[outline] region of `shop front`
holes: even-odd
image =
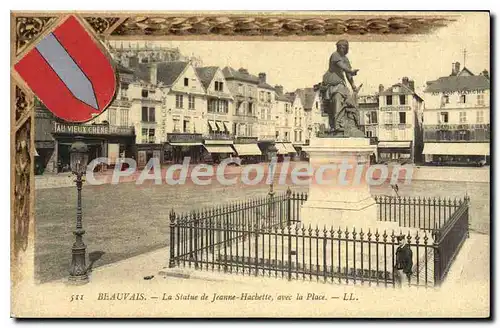
[[[164,144],[157,144],[151,143],[149,144],[135,144],[135,152],[136,156],[135,158],[137,165],[137,167],[141,168],[145,167],[151,158],[157,158],[160,164],[163,163]]]
[[[223,160],[235,156],[235,152],[232,147],[233,143],[233,138],[229,135],[219,135],[213,134],[211,135],[205,136],[204,145],[205,150],[204,155],[204,162],[209,163],[218,164]]]
[[[70,148],[76,136],[82,137],[82,141],[88,146],[89,163],[94,159],[100,157],[108,157],[107,163],[98,166],[95,170],[103,170],[116,164],[120,157],[128,157],[133,156],[134,152],[135,135],[133,127],[122,127],[110,126],[106,124],[73,124],[54,122],[53,126],[52,135],[54,139],[54,146],[53,155],[50,157],[52,162],[50,166],[54,168],[54,172],[70,172]]]
[[[248,164],[257,163],[261,162],[265,160],[261,150],[258,145],[256,137],[238,137],[234,142],[233,146],[237,156],[242,160],[242,164]]]
[[[276,142],[275,146],[277,150],[277,153],[278,161],[281,162],[287,157],[290,157],[291,160],[295,154],[296,156],[296,150],[291,142]]]
[[[189,157],[192,164],[201,163],[203,160],[203,156],[205,149],[203,145],[203,139],[202,134],[194,133],[167,133],[167,141],[170,148],[169,152],[165,154],[166,161],[178,164],[182,163],[185,157]]]
[[[490,143],[470,142],[459,142],[455,143],[451,142],[429,143],[424,144],[423,156],[424,154],[426,164],[443,165],[458,165],[462,164],[467,165],[480,165],[489,164],[490,160]]]
[[[414,161],[412,146],[412,141],[380,141],[377,146],[378,154],[378,161],[382,163],[391,162],[410,163]]]

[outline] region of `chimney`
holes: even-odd
[[[258,74],[260,84],[261,83],[266,83],[266,73],[262,73],[262,72]]]
[[[482,71],[481,75],[485,76],[487,79],[490,79],[488,69],[487,71],[486,69]]]
[[[406,86],[409,86],[409,78],[407,77],[403,77],[402,80],[402,84]]]
[[[154,85],[158,84],[157,83],[157,64],[155,63],[149,65],[150,77],[150,83]]]
[[[452,74],[450,75],[454,76],[458,75],[458,74],[460,70],[460,64],[459,62],[456,62],[452,63]]]
[[[277,94],[279,95],[283,95],[283,86],[281,85],[276,85],[275,88]]]
[[[413,91],[415,91],[415,84],[414,80],[410,80],[409,83],[408,87]]]
[[[384,86],[381,84],[379,84],[379,86],[378,91],[380,95],[384,90]]]

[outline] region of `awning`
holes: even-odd
[[[204,145],[208,152],[213,153],[234,153],[233,149],[229,146],[223,145],[216,145],[218,146],[212,145]]]
[[[382,141],[378,143],[378,148],[410,148],[411,141]]]
[[[257,144],[235,144],[233,145],[238,155],[238,156],[253,155],[262,155],[262,153],[260,149]]]
[[[425,143],[424,146],[423,154],[440,155],[475,155],[490,156],[490,143],[448,143],[442,142],[444,143]]]
[[[228,132],[230,132],[231,131],[229,126],[229,122],[223,122],[225,127]]]
[[[200,142],[191,142],[193,143],[185,142],[171,143],[173,142],[169,143],[172,146],[199,146],[203,144]]]
[[[217,127],[218,127],[220,132],[224,132],[225,130],[223,123],[219,121],[216,121]]]
[[[218,130],[216,125],[214,121],[210,121],[209,119],[208,123],[210,127],[213,131],[217,131]]]
[[[297,152],[293,145],[290,143],[285,143],[282,145],[284,145],[288,153],[295,153]]]
[[[288,154],[288,151],[286,147],[283,143],[275,143],[275,145],[277,149],[277,154],[283,155]]]

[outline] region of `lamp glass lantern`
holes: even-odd
[[[82,174],[86,171],[86,167],[88,162],[88,146],[80,139],[82,138],[77,137],[78,140],[73,143],[70,148],[70,163],[71,171],[75,174]]]

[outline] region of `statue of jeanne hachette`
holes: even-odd
[[[359,111],[357,107],[356,98],[360,88],[355,86],[353,77],[358,73],[359,69],[353,69],[347,56],[349,49],[349,44],[347,40],[341,40],[336,43],[337,49],[330,57],[328,70],[323,76],[323,80],[319,87],[323,101],[326,107],[325,112],[329,115],[330,135],[341,137],[365,137],[364,133],[359,129]],[[352,89],[352,95],[346,83],[346,78]]]

